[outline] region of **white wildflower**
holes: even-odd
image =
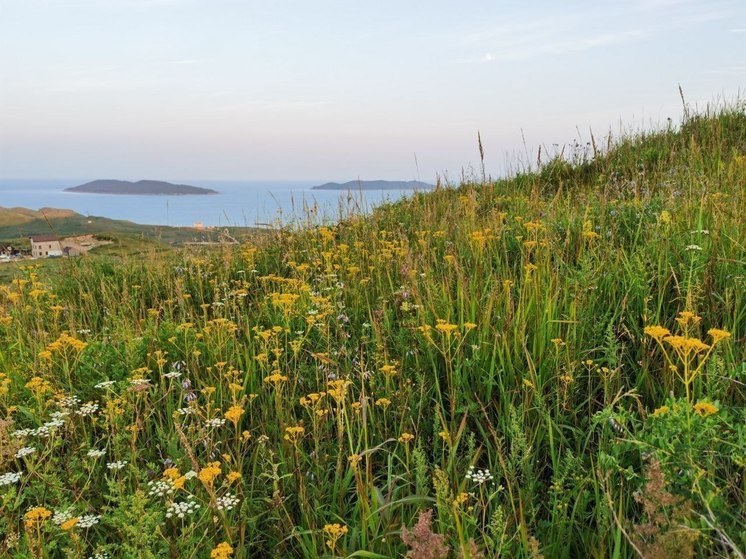
[[[129,462],[125,460],[123,461],[119,461],[111,462],[107,463],[107,468],[111,470],[119,470],[125,467],[125,465]]]
[[[107,380],[109,381],[103,381],[95,385],[95,388],[100,389],[104,389],[113,386],[117,382],[112,380]]]
[[[169,479],[165,479],[163,480],[154,480],[147,483],[149,488],[148,495],[151,496],[155,496],[162,497],[170,495],[174,492],[174,488],[173,481]]]
[[[68,396],[61,399],[59,403],[60,407],[64,409],[73,409],[77,408],[80,403],[80,399],[75,396]]]
[[[94,402],[88,402],[84,404],[76,411],[77,415],[82,416],[93,415],[99,408],[99,404]]]
[[[17,483],[21,478],[21,474],[17,472],[9,472],[4,474],[0,475],[0,487]]]
[[[16,454],[16,458],[22,458],[32,454],[36,452],[37,450],[36,448],[32,447],[23,447],[18,450]]]
[[[233,509],[240,502],[238,498],[230,493],[229,493],[217,499],[216,506],[218,510],[225,510],[229,511]]]
[[[193,500],[189,500],[184,502],[172,502],[168,507],[166,513],[166,518],[177,517],[183,519],[188,514],[192,514],[200,508],[200,505]]]
[[[82,529],[86,529],[98,524],[100,519],[100,515],[91,514],[87,514],[80,517],[80,519],[77,525],[79,527]]]
[[[468,471],[465,477],[478,485],[488,482],[493,480],[494,478],[489,469],[475,469],[474,466],[470,466]]]
[[[61,510],[55,512],[52,518],[52,522],[57,525],[61,525],[71,519],[73,516],[70,510],[66,509],[67,510]]]

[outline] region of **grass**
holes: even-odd
[[[624,138],[606,150],[547,161],[538,170],[491,183],[472,181],[381,207],[368,216],[351,216],[332,227],[287,227],[243,245],[68,260],[65,271],[29,267],[0,290],[0,456],[0,553],[10,557],[297,557],[427,558],[432,557],[743,557],[746,550],[744,482],[746,230],[746,111],[737,105],[688,118],[679,128]]]

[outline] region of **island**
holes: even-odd
[[[419,181],[398,181],[376,180],[368,181],[358,180],[341,183],[331,182],[312,187],[311,190],[327,190],[358,191],[381,190],[429,190],[435,188],[434,185]]]
[[[142,180],[134,182],[119,180],[97,180],[73,187],[66,188],[65,192],[102,194],[117,195],[207,195],[218,194],[218,192],[211,189],[193,186],[169,183],[164,181],[150,180]]]

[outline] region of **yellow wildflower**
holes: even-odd
[[[385,409],[391,404],[391,400],[387,399],[389,398],[382,397],[375,401],[375,404],[384,408]]]
[[[234,405],[229,408],[229,410],[224,413],[224,417],[230,421],[236,426],[238,423],[242,414],[244,413],[242,406]]]
[[[644,333],[650,336],[659,341],[666,337],[670,335],[670,331],[662,326],[657,325],[653,325],[644,328]]]
[[[75,525],[77,525],[80,520],[80,517],[74,517],[62,523],[60,526],[62,530],[67,531],[71,530]]]
[[[284,439],[288,441],[293,443],[297,442],[299,438],[303,435],[305,431],[304,427],[300,426],[293,426],[289,427],[286,427],[285,432]]]
[[[693,406],[696,412],[704,417],[711,415],[718,412],[719,410],[717,407],[710,403],[706,402],[699,402]]]
[[[731,334],[725,330],[713,328],[707,331],[709,336],[713,339],[713,345],[714,345],[725,339],[730,338]]]
[[[652,414],[653,417],[658,417],[663,415],[669,412],[670,410],[669,406],[664,405],[654,410]]]
[[[226,477],[229,483],[232,483],[242,478],[242,474],[236,471],[231,471]]]
[[[48,509],[44,507],[36,507],[31,509],[24,514],[24,523],[26,527],[33,527],[38,524],[42,523],[51,516],[52,512]]]
[[[348,533],[348,529],[346,525],[342,525],[338,523],[332,524],[326,524],[323,529],[324,533],[330,538],[325,542],[330,549],[334,549],[338,540],[344,535]]]
[[[234,549],[229,543],[225,542],[220,542],[210,553],[210,559],[227,559],[233,555]]]
[[[213,484],[215,479],[220,475],[221,471],[220,462],[211,462],[201,469],[198,475],[199,480],[206,486],[211,487]]]
[[[415,438],[413,434],[407,432],[403,432],[398,439],[398,441],[406,444],[413,440]]]
[[[163,473],[164,480],[165,478],[169,479],[173,481],[173,480],[177,479],[180,475],[178,468],[172,467],[171,468],[167,468]]]

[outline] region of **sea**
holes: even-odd
[[[364,214],[383,203],[392,202],[411,195],[412,191],[387,190],[383,191],[339,191],[310,189],[319,181],[249,181],[179,180],[170,182],[208,188],[218,191],[218,195],[151,196],[95,194],[64,192],[66,188],[86,183],[91,179],[0,179],[0,206],[8,208],[21,207],[36,210],[46,207],[51,208],[69,209],[86,216],[96,216],[129,221],[141,224],[191,227],[197,225],[223,227],[229,226],[250,227],[282,224],[286,225],[293,222],[332,223],[351,214]]]

